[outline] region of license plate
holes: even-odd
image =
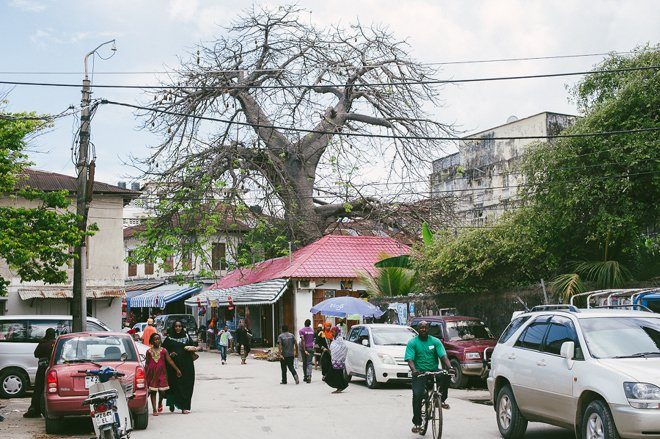
[[[103,412],[94,414],[97,426],[107,425],[108,424],[112,424],[114,421],[114,412],[111,410]]]
[[[90,388],[91,385],[98,382],[99,381],[97,376],[86,376],[85,379],[85,387],[86,389]]]

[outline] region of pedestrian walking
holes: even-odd
[[[320,366],[321,362],[322,349],[323,329],[323,324],[318,324],[317,328],[315,332],[314,341],[314,366],[317,370]]]
[[[154,325],[154,321],[152,318],[148,318],[150,319],[147,319],[147,325],[144,329],[142,335],[142,343],[145,345],[149,346],[149,341],[151,337],[152,334],[157,333],[157,331]]]
[[[339,328],[341,333],[343,337],[347,337],[346,336],[348,332],[348,329],[346,321],[346,319],[340,318],[336,326]]]
[[[41,416],[41,401],[43,396],[45,381],[45,373],[49,363],[50,357],[54,347],[56,336],[56,331],[52,328],[47,328],[44,336],[37,346],[34,352],[34,357],[38,359],[38,367],[35,380],[33,393],[30,406],[23,417],[28,418],[36,418]]]
[[[241,358],[241,364],[246,364],[246,360],[249,353],[251,349],[250,347],[251,339],[252,335],[247,328],[244,321],[241,319],[235,332],[236,350],[240,354]]]
[[[161,346],[161,336],[157,333],[153,333],[149,341],[152,347],[148,350],[145,356],[145,376],[152,405],[153,416],[158,416],[163,410],[163,402],[169,387],[167,376],[167,364],[173,369],[178,379],[182,377],[182,373],[173,361],[166,349]],[[157,393],[159,397],[158,404],[156,404]]]
[[[346,345],[340,329],[336,326],[331,329],[333,338],[330,344],[330,364],[326,374],[325,381],[330,387],[336,389],[333,393],[340,393],[348,387],[348,383],[344,375],[345,362],[348,349]]]
[[[278,344],[280,355],[280,360],[282,377],[281,384],[287,384],[287,368],[291,373],[296,383],[299,384],[299,378],[294,366],[294,359],[298,353],[298,349],[294,335],[288,331],[288,327],[286,324],[281,327],[282,332],[278,337]]]
[[[315,352],[315,336],[314,331],[311,327],[311,320],[307,319],[304,323],[305,326],[299,330],[300,342],[300,350],[302,358],[303,380],[308,383],[311,383],[312,371],[312,364]]]
[[[218,349],[220,353],[221,357],[221,361],[223,365],[226,364],[227,358],[227,352],[230,340],[233,338],[227,326],[224,326],[218,335]]]
[[[191,407],[191,402],[194,389],[195,377],[195,373],[194,360],[198,357],[195,352],[198,350],[187,333],[181,321],[175,321],[162,345],[168,352],[170,356],[181,373],[178,377],[176,371],[168,364],[167,371],[168,383],[170,388],[167,394],[167,403],[172,413],[176,408],[181,409],[183,414],[189,414]]]
[[[322,350],[321,361],[321,368],[323,379],[324,381],[331,366],[330,351],[329,352],[330,344],[333,337],[331,329],[332,327],[331,322],[327,321],[324,324],[324,328],[322,332],[322,336],[319,342]]]

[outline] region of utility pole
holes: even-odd
[[[100,47],[112,43],[113,55],[116,50],[115,40],[110,40],[98,46],[84,57],[84,74],[81,104],[81,123],[79,135],[79,143],[78,160],[76,164],[77,175],[76,200],[76,212],[78,216],[78,229],[86,234],[89,207],[92,200],[95,164],[89,161],[90,128],[91,116],[91,81],[89,80],[87,62],[89,57],[93,55]],[[71,308],[72,320],[72,332],[79,332],[86,331],[87,302],[86,291],[87,245],[87,236],[85,235],[75,249],[73,287],[73,295]]]

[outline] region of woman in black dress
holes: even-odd
[[[176,408],[181,409],[183,414],[188,414],[190,411],[195,379],[195,372],[194,361],[197,349],[180,321],[175,321],[162,345],[167,351],[174,362],[181,372],[181,376],[177,377],[176,371],[168,365],[167,369],[168,383],[170,388],[167,394],[167,404],[172,413]]]

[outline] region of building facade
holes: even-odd
[[[525,182],[518,168],[522,157],[530,145],[543,140],[533,139],[497,139],[503,137],[554,136],[575,122],[577,116],[548,112],[544,112],[521,119],[512,116],[506,124],[470,135],[469,138],[480,138],[480,140],[460,140],[458,152],[434,161],[432,173],[430,177],[431,190],[433,197],[446,197],[453,203],[457,226],[462,227],[482,227],[493,222],[508,210],[514,209],[520,204],[519,189]]]
[[[95,223],[99,230],[87,240],[87,309],[88,315],[98,318],[115,330],[121,329],[121,303],[124,296],[124,253],[122,233],[123,211],[125,205],[140,194],[137,192],[95,181],[89,212],[89,223]],[[0,274],[10,281],[7,299],[5,303],[5,314],[10,315],[41,314],[70,315],[70,303],[72,298],[73,262],[65,268],[68,280],[65,284],[45,284],[41,282],[23,282],[7,265],[4,261],[0,259]],[[32,187],[46,191],[68,190],[71,195],[72,202],[68,209],[75,213],[75,198],[76,178],[60,174],[34,170],[26,170],[27,183]],[[12,199],[5,197],[0,199],[2,206],[37,207],[38,203],[19,198]]]

